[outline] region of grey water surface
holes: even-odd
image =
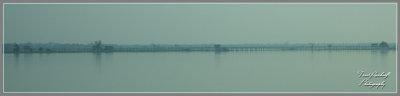
[[[34,53],[4,54],[4,76],[5,92],[394,92],[396,89],[396,50],[349,50],[295,51],[240,51],[218,52],[136,52],[84,53]],[[386,81],[384,88],[371,88],[358,85],[364,79],[359,77],[358,71],[373,72],[391,72],[390,76],[386,79],[380,78],[374,78],[369,81],[377,82]]]

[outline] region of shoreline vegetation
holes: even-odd
[[[18,44],[16,43],[12,44],[8,43],[4,44],[4,53],[65,53],[88,52],[188,52],[193,51],[216,52],[243,51],[281,51],[298,50],[302,50],[306,51],[309,50],[313,51],[328,50],[396,50],[396,44],[383,41],[379,43],[351,43],[347,44],[327,43],[312,43],[290,44],[286,43],[280,44],[179,44],[160,44],[138,45],[126,45],[106,44],[102,44],[101,41],[95,41],[94,43],[88,44],[62,44],[58,43],[36,44],[28,43]]]

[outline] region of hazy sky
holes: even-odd
[[[144,5],[132,4],[85,5],[69,4],[53,4],[49,5],[43,4],[6,4],[4,11],[5,43],[22,43],[26,42],[39,43],[55,42],[64,43],[89,43],[97,40],[101,40],[105,43],[130,44],[212,44],[216,43],[225,44],[252,43],[307,43],[311,42],[318,43],[346,43],[369,42],[378,42],[383,41],[396,42],[396,4],[262,4],[252,5],[238,4],[186,5],[182,4],[176,5],[171,4],[167,5],[156,5],[148,4]]]

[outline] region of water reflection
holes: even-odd
[[[229,53],[233,53],[234,52],[222,51],[215,51],[214,54],[214,61],[216,65],[217,68],[221,67],[220,66],[223,62],[221,61],[224,61],[220,58],[223,58],[221,56]]]
[[[219,64],[220,62],[221,56],[220,58],[221,52],[217,51],[215,51],[214,54],[214,59],[216,64]]]
[[[97,71],[101,73],[102,72],[102,68],[105,66],[102,64],[107,64],[107,65],[115,63],[113,61],[113,54],[115,53],[111,52],[93,52],[94,61],[96,70]]]
[[[314,58],[315,60],[314,54],[314,50],[311,50],[310,52],[310,56],[311,64],[314,70],[314,66],[317,66],[315,65],[315,61]]]
[[[369,92],[370,88],[361,89],[348,83],[355,82],[359,82],[358,78],[337,78],[337,76],[347,76],[354,77],[354,73],[359,69],[364,67],[363,71],[370,71],[370,69],[385,65],[381,70],[394,72],[395,51],[391,50],[388,51],[354,50],[310,51],[240,51],[218,52],[146,52],[138,53],[132,52],[128,53],[119,52],[111,53],[102,52],[80,53],[55,53],[50,56],[43,54],[43,61],[38,62],[38,53],[24,55],[24,53],[16,54],[5,54],[8,65],[6,73],[8,88],[16,88],[20,85],[25,85],[33,90],[40,90],[35,87],[30,87],[30,85],[37,85],[44,86],[42,90],[86,90],[90,88],[94,90],[103,90],[114,91],[113,88],[119,88],[130,91],[141,92],[135,89],[140,89],[144,86],[153,86],[159,88],[172,88],[173,91],[186,89],[195,90],[200,90],[207,89],[209,85],[228,90],[244,90],[233,86],[241,86],[252,91],[261,89],[270,90],[276,87],[276,90],[287,91],[294,90],[307,91],[314,90],[295,86],[310,86],[307,88],[318,88],[325,84],[324,86],[334,86],[325,90],[357,90]],[[394,89],[391,85],[381,91],[390,91]],[[18,73],[13,67],[17,66],[20,62]],[[280,86],[289,86],[293,89],[280,88]],[[31,56],[29,55],[33,55],[31,62],[25,60]],[[147,90],[156,92],[160,89],[149,89]],[[55,83],[68,85],[53,86]],[[368,59],[377,59],[373,62],[369,61]],[[32,76],[41,78],[31,79]],[[394,81],[392,77],[387,81]],[[368,67],[372,62],[374,66]],[[25,89],[14,89],[20,91]],[[316,83],[313,85],[307,85],[307,84]],[[182,81],[177,84],[177,80]],[[42,81],[48,81],[53,83],[44,82]],[[386,62],[381,64],[382,60]],[[83,85],[87,87],[78,87]],[[314,65],[310,64],[314,61]],[[35,65],[27,65],[32,63]]]
[[[18,70],[19,67],[19,63],[20,59],[19,61],[20,56],[19,55],[21,54],[17,53],[14,53],[14,60],[15,64],[14,65],[16,70]]]
[[[24,61],[27,62],[31,62],[32,60],[32,55],[35,53],[24,53]]]
[[[94,60],[96,69],[98,72],[101,72],[102,62],[102,53],[100,52],[94,52],[93,55],[94,53],[94,58],[95,62]]]
[[[387,62],[389,58],[388,59],[388,55],[389,51],[392,51],[390,50],[371,50],[371,62],[374,62],[368,67],[373,68],[377,68],[379,69],[387,67],[388,65],[385,64],[389,62]]]
[[[221,52],[217,51],[215,51],[214,54],[214,60],[215,64],[214,62],[216,68],[220,68],[221,58]]]
[[[104,57],[106,62],[105,63],[109,64],[113,64],[113,54],[115,53],[111,52],[105,52],[104,55],[105,53],[105,57]]]
[[[385,68],[389,65],[386,65],[388,58],[388,56],[389,50],[379,50],[380,54],[379,53],[380,58],[380,62],[379,66],[380,64],[382,68]]]

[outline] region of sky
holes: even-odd
[[[217,44],[270,43],[346,43],[379,42],[383,41],[390,42],[396,42],[396,4],[391,4],[8,4],[4,5],[4,43],[24,43],[28,42],[37,43],[46,43],[50,42],[65,43],[81,43],[85,44],[100,40],[104,43],[113,44]]]

